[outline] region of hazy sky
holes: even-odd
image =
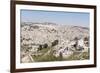
[[[32,10],[21,10],[21,22],[50,22],[59,24],[64,25],[69,25],[80,26],[89,27],[89,21],[90,17],[89,19],[90,14],[88,13],[84,13],[80,12],[82,13],[76,12],[64,12],[58,11],[60,12],[56,11],[58,12],[54,11],[46,11]]]

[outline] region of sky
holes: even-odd
[[[82,13],[78,12],[71,12],[57,11],[47,11],[33,10],[21,10],[21,22],[41,22],[39,23],[46,22],[50,22],[62,25],[71,25],[78,26],[89,27],[89,21],[90,17],[89,19],[90,14],[89,13],[85,13],[81,12]]]

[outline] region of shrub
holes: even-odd
[[[88,41],[89,39],[90,38],[86,37],[85,36],[84,41]]]
[[[39,46],[38,50],[42,50],[42,45],[39,45]]]
[[[60,52],[59,56],[60,60],[63,60],[63,56],[61,52]]]
[[[43,46],[43,48],[47,48],[48,46],[49,45],[45,43]]]
[[[77,41],[78,41],[78,37],[75,37],[74,40]]]
[[[37,29],[40,27],[38,26],[34,25],[36,26],[31,26],[32,28]]]
[[[52,46],[54,46],[58,44],[58,40],[54,40],[56,41],[52,42]]]

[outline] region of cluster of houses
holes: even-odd
[[[88,52],[89,48],[89,39],[90,38],[86,37],[81,39],[76,39],[66,43],[64,41],[64,45],[60,44],[59,47],[58,45],[56,50],[55,48],[53,55],[57,57],[58,57],[62,54],[63,59],[65,56],[65,58],[68,57],[74,53],[75,51],[80,52]]]
[[[64,40],[61,42],[58,41],[60,40],[55,40],[52,42],[51,43],[51,47],[53,47],[53,51],[52,51],[54,56],[57,57],[61,56],[61,54],[63,58],[66,58],[73,54],[75,51],[80,52],[87,52],[89,49],[89,37],[85,37],[80,39],[76,38],[73,40],[68,41],[70,40]],[[31,44],[27,46],[27,47],[31,46],[31,49],[28,49],[28,51],[35,55],[38,55],[38,51],[44,49],[44,48],[48,48],[49,46],[48,45],[50,44],[47,43],[45,44],[36,44],[38,45],[34,44],[36,45],[32,44],[34,45]]]
[[[21,59],[24,59],[24,61],[30,57],[27,55],[33,55],[38,56],[36,55],[41,55],[41,53],[44,53],[42,50],[43,49],[49,49],[45,52],[45,53],[52,54],[50,52],[50,51],[51,51],[54,56],[57,57],[62,56],[64,58],[65,56],[65,58],[73,54],[75,51],[80,52],[85,52],[85,51],[87,52],[89,48],[89,37],[85,37],[85,36],[89,36],[89,32],[88,28],[86,29],[85,29],[82,27],[77,26],[77,27],[67,25],[65,26],[60,25],[52,23],[44,22],[46,23],[28,23],[24,22],[26,23],[22,23],[21,28]],[[48,50],[50,49],[52,49],[52,50]],[[48,51],[49,51],[48,53],[47,51]]]

